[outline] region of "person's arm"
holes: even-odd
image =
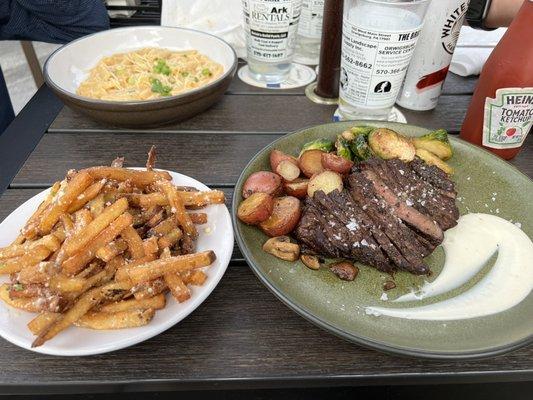
[[[487,28],[492,28],[505,27],[509,26],[514,17],[517,13],[519,9],[522,5],[524,0],[492,0],[486,17],[483,22],[483,25]]]
[[[109,28],[109,19],[102,0],[3,0],[4,4],[0,9],[0,39],[31,40],[59,43],[67,42],[82,36]]]

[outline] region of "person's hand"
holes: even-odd
[[[483,22],[483,26],[487,28],[492,28],[505,27],[509,26],[519,9],[522,5],[524,0],[492,0],[491,4],[486,17]]]

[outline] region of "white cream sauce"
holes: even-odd
[[[481,270],[494,253],[498,252],[496,262],[489,272],[473,287],[455,297],[428,305],[408,308],[366,307],[365,312],[372,315],[384,315],[401,318],[427,320],[452,320],[474,318],[502,312],[520,303],[533,289],[533,243],[525,233],[511,222],[493,215],[477,213],[461,216],[457,226],[445,232],[445,238],[443,244],[446,256],[445,264],[441,273],[432,283],[426,283],[417,293],[410,293],[398,298],[396,302],[412,301],[435,296],[448,292],[465,284]]]

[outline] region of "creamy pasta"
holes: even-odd
[[[144,48],[135,51],[117,54],[104,58],[91,70],[87,79],[81,83],[77,90],[77,94],[86,97],[103,100],[124,101],[147,100],[176,95],[205,85],[220,76],[223,72],[223,66],[195,50],[179,51],[174,51],[158,48]]]

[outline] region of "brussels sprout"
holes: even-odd
[[[324,138],[321,138],[304,144],[300,153],[300,157],[305,151],[312,150],[319,150],[324,152],[328,152],[332,151],[334,147],[334,143],[333,142],[329,140]]]
[[[420,149],[416,149],[416,155],[430,165],[433,165],[439,168],[449,175],[453,174],[453,168],[448,164],[442,160],[432,153],[424,149],[418,148]]]
[[[369,146],[375,154],[381,158],[386,159],[398,158],[406,162],[412,161],[415,156],[415,148],[409,139],[401,135],[390,129],[384,128],[379,128],[373,130],[369,135],[368,140]]]
[[[339,135],[335,143],[336,151],[337,155],[346,159],[352,161],[353,159],[352,151],[350,149],[350,145],[349,141],[345,139],[340,135]]]
[[[354,140],[357,136],[362,135],[366,137],[367,137],[370,132],[376,128],[369,126],[354,126],[356,127],[352,127],[345,131],[341,134],[344,139],[349,140]]]
[[[360,161],[363,161],[373,156],[373,153],[366,140],[363,135],[358,135],[354,140],[350,142],[350,147],[356,159]]]
[[[428,151],[434,154],[438,157],[443,160],[447,160],[452,157],[453,153],[452,148],[449,142],[446,130],[440,129],[414,139],[413,140],[414,147],[418,149],[423,149]]]

